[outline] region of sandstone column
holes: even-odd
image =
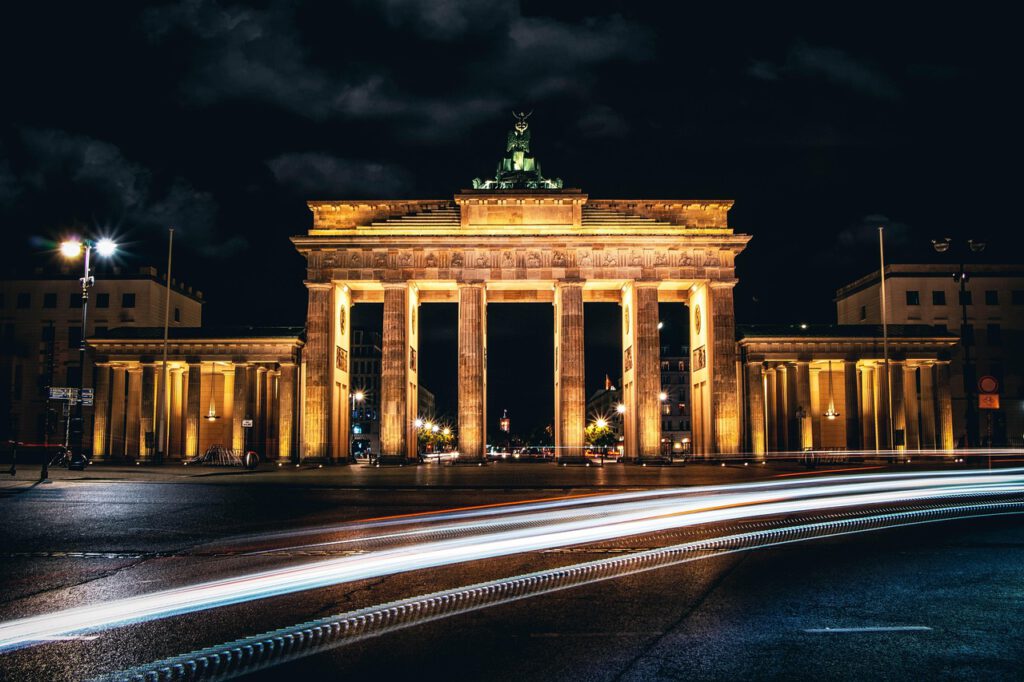
[[[758,362],[748,362],[746,366],[748,406],[748,419],[751,451],[760,459],[764,459],[766,451],[765,412],[765,381],[762,363]]]
[[[306,282],[308,296],[306,340],[302,355],[305,368],[302,425],[302,450],[300,454],[301,460],[324,461],[329,458],[330,446],[329,436],[330,426],[332,378],[330,350],[332,299],[334,287],[331,283]],[[235,401],[235,413],[245,410],[244,393],[242,393],[243,401]],[[236,381],[239,374],[236,367]],[[236,398],[239,389],[236,384]]]
[[[795,364],[796,380],[796,398],[797,406],[802,416],[798,417],[799,437],[800,449],[813,448],[813,422],[811,404],[811,396],[809,362],[805,361],[799,361]]]
[[[414,366],[415,354],[411,336],[411,305],[410,298],[414,293],[408,283],[385,283],[384,288],[380,433],[381,450],[380,454],[382,461],[400,463],[407,461],[415,454],[416,442],[410,442],[411,427],[415,419],[415,387],[411,384],[415,379]]]
[[[155,428],[156,368],[155,363],[147,362],[142,365],[141,391],[140,441],[141,445],[140,451],[147,459],[152,458],[155,448]]]
[[[822,444],[822,426],[821,419],[822,409],[820,392],[821,386],[821,367],[812,365],[809,367],[810,383],[810,402],[812,437],[812,447],[816,448],[820,448]]]
[[[627,439],[635,449],[633,457],[636,461],[661,457],[660,362],[660,341],[658,329],[658,294],[656,282],[631,282],[626,285],[622,312],[630,317],[624,321],[627,337],[624,341],[624,376],[631,377],[628,381],[624,378],[623,394],[626,407],[624,422],[633,428],[626,429]]]
[[[94,373],[94,411],[92,449],[92,456],[94,460],[99,461],[106,459],[109,453],[110,397],[110,366],[105,363],[96,363]]]
[[[141,368],[137,366],[127,367],[126,426],[125,445],[126,455],[137,459],[141,454],[139,438],[140,434],[141,395],[141,381],[142,375]]]
[[[906,416],[906,446],[910,449],[917,449],[921,448],[919,429],[919,408],[917,388],[917,367],[906,363],[904,370],[903,386],[904,390],[904,405]]]
[[[934,370],[932,365],[922,365],[920,369],[920,375],[921,393],[920,397],[921,433],[921,446],[926,449],[936,449],[938,446],[936,438],[936,405],[933,374]]]
[[[294,421],[296,365],[290,363],[282,363],[280,367],[280,376],[278,390],[278,461],[291,462],[294,443]]]
[[[110,428],[109,426],[110,442],[109,453],[113,459],[123,458],[125,454],[125,403],[126,367],[115,365],[113,369],[113,378],[111,392]]]
[[[889,420],[890,408],[889,397],[889,388],[891,381],[891,362],[888,368],[884,362],[880,362],[876,365],[875,380],[875,398],[876,430],[878,437],[878,450],[893,450],[892,437]]]
[[[892,409],[893,430],[895,440],[900,437],[896,435],[899,431],[903,431],[903,442],[905,448],[907,443],[906,432],[906,414],[904,398],[903,380],[904,374],[904,363],[901,361],[890,361],[891,373]]]
[[[171,367],[169,374],[171,390],[170,409],[170,445],[168,454],[180,459],[183,452],[184,419],[184,403],[186,399],[185,394],[187,387],[184,382],[184,369],[179,366]]]
[[[199,455],[200,431],[202,417],[201,400],[202,366],[199,361],[193,360],[188,363],[188,377],[186,415],[185,421],[186,431],[184,455],[189,458]]]
[[[243,451],[245,447],[245,430],[243,426],[243,420],[250,417],[247,413],[248,379],[247,365],[243,363],[234,363],[234,369],[232,411],[231,449],[238,451]]]
[[[871,365],[866,365],[861,368],[861,429],[863,446],[865,450],[877,449],[876,429],[874,403],[874,388],[875,370]]]
[[[769,452],[775,452],[779,450],[778,431],[778,411],[777,388],[778,376],[774,366],[769,365],[765,370],[767,379],[766,386],[766,393],[768,404],[766,430]]]
[[[555,285],[554,300],[554,367],[555,413],[554,430],[556,459],[582,457],[585,443],[586,399],[585,391],[583,317],[584,311],[582,282],[560,282]]]
[[[777,395],[776,402],[778,427],[779,433],[778,437],[779,449],[783,451],[789,451],[792,447],[790,439],[790,420],[793,407],[790,403],[789,398],[790,392],[788,384],[792,381],[788,367],[784,364],[779,364],[776,369],[776,385]]]
[[[843,360],[845,416],[845,437],[847,450],[860,450],[862,446],[861,435],[860,415],[857,380],[857,360]]]
[[[350,462],[352,434],[352,402],[351,397],[353,389],[351,366],[351,324],[352,293],[348,285],[337,285],[334,292],[334,378],[336,395],[333,415],[337,420],[334,433],[338,436],[333,448],[334,457],[341,462]],[[281,410],[279,404],[276,409]]]
[[[733,291],[734,282],[713,282],[709,284],[711,308],[709,316],[711,328],[710,333],[713,349],[709,362],[711,366],[712,414],[715,447],[718,454],[736,454],[740,449],[739,430],[739,407],[738,388],[735,368],[737,360]]]
[[[952,451],[955,446],[953,427],[953,419],[951,395],[949,361],[935,364],[935,389],[937,400],[938,435],[939,447],[944,450]]]
[[[460,461],[483,461],[486,440],[485,407],[486,400],[485,383],[486,292],[483,283],[459,283],[458,361],[458,433]]]

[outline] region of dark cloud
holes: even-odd
[[[369,63],[355,63],[343,72],[318,63],[304,47],[305,40],[291,4],[272,4],[264,8],[223,5],[207,0],[188,1],[145,11],[143,23],[151,39],[161,45],[182,34],[195,46],[183,90],[193,104],[202,105],[231,100],[254,100],[272,103],[300,116],[320,121],[338,117],[358,119],[399,119],[412,122],[400,132],[414,139],[427,129],[433,137],[451,135],[516,103],[513,99],[538,99],[552,94],[586,96],[593,80],[589,69],[612,60],[638,61],[651,58],[649,31],[618,16],[594,17],[575,23],[521,15],[517,2],[442,2],[394,0],[369,7],[381,13],[386,23],[411,30],[417,39],[442,41],[478,39],[481,34],[494,37],[485,49],[473,44],[473,59],[460,60],[459,73],[444,76],[463,80],[459,87],[423,88],[404,77],[412,67],[408,54],[380,50]]]
[[[630,127],[627,121],[618,113],[610,107],[605,105],[600,105],[586,111],[577,123],[582,134],[589,138],[621,138],[629,133]]]
[[[240,235],[222,239],[216,232],[217,205],[211,194],[198,190],[180,177],[162,181],[148,168],[127,158],[118,147],[108,142],[59,130],[23,130],[15,142],[19,162],[15,168],[0,166],[0,198],[7,214],[31,212],[41,205],[51,212],[50,220],[67,225],[79,223],[87,216],[91,227],[127,233],[150,233],[174,226],[187,244],[205,256],[231,256],[246,245]]]
[[[411,176],[404,169],[388,164],[347,159],[316,152],[283,154],[266,163],[279,183],[306,198],[321,198],[326,199],[365,196],[381,197],[386,196],[405,196],[411,194],[412,186]]]
[[[777,81],[786,78],[819,78],[848,89],[881,99],[896,99],[900,97],[900,92],[896,84],[884,73],[867,62],[857,59],[844,50],[832,47],[814,46],[801,43],[790,48],[784,61],[780,64],[762,60],[753,62],[748,70],[749,74],[762,80]]]

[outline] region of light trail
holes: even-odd
[[[227,680],[390,632],[523,599],[657,569],[723,555],[810,540],[852,535],[885,529],[961,519],[1020,514],[1024,509],[1024,502],[1019,498],[999,502],[893,510],[879,510],[875,513],[811,519],[802,524],[763,529],[702,540],[515,576],[400,600],[308,622],[154,662],[103,677],[103,682],[150,682],[154,680]]]
[[[694,495],[687,490],[639,499],[623,499],[623,494],[590,498],[582,516],[568,509],[532,511],[515,517],[528,527],[490,531],[480,522],[447,527],[454,532],[463,529],[480,534],[427,542],[265,571],[59,611],[0,624],[0,651],[52,638],[286,594],[375,577],[564,546],[594,543],[621,537],[739,519],[983,494],[992,495],[1024,492],[1024,472],[1003,470],[998,472],[923,473],[916,475],[877,475],[872,481],[863,476],[834,476],[814,480],[812,485],[795,485],[795,481],[761,483],[753,487],[721,486],[712,488],[714,494]]]

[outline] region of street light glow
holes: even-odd
[[[607,425],[607,421],[603,418],[599,418],[595,421],[595,425],[599,428],[605,428]]]
[[[624,414],[626,412],[626,408],[625,404],[621,403],[619,403],[616,407],[616,412],[620,414]]]
[[[365,396],[365,394],[361,391],[357,391],[353,394],[353,398],[356,402],[360,402],[364,400]]]
[[[662,403],[663,402],[667,401],[669,395],[665,392],[663,391],[659,393],[659,399]]]
[[[414,423],[415,428],[419,429],[423,427],[424,423],[422,419],[417,418]]]
[[[117,245],[111,238],[102,238],[95,245],[96,252],[103,257],[110,257],[117,251]]]
[[[61,243],[60,250],[61,255],[69,259],[74,259],[81,255],[82,249],[82,245],[80,241],[71,239],[73,240],[67,240]]]

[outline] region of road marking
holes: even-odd
[[[886,468],[883,466],[863,466],[861,467],[843,468],[807,471],[787,473],[774,475],[773,478],[783,478],[799,476],[809,476],[832,473],[870,470]]]
[[[530,633],[529,638],[600,638],[623,637],[637,637],[662,636],[664,633],[660,631],[622,631],[618,632],[580,632],[572,633],[546,632]]]
[[[90,641],[98,639],[100,635],[76,635],[58,636],[53,636],[41,637],[34,641],[46,642],[47,641],[70,641],[75,640]]]
[[[814,634],[823,634],[864,633],[899,632],[915,632],[932,631],[932,628],[925,626],[867,626],[865,627],[831,628],[820,628],[804,629],[803,632]]]

